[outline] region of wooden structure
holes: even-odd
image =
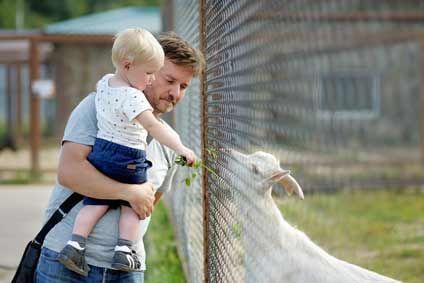
[[[32,90],[33,83],[40,78],[40,63],[46,59],[46,46],[50,46],[52,63],[58,70],[59,75],[54,78],[57,91],[57,101],[59,106],[56,115],[55,124],[60,125],[58,132],[63,133],[63,127],[67,120],[72,109],[80,99],[94,89],[95,82],[88,82],[94,86],[89,90],[80,90],[79,97],[70,103],[66,98],[73,97],[73,93],[67,94],[68,87],[63,84],[64,78],[68,77],[73,71],[62,67],[64,60],[72,61],[69,64],[90,64],[84,61],[75,62],[64,50],[81,50],[92,46],[90,53],[94,57],[89,59],[105,62],[111,66],[109,71],[113,71],[110,59],[110,50],[114,35],[120,30],[131,27],[143,27],[154,33],[161,32],[160,10],[156,7],[129,7],[90,15],[50,25],[40,31],[14,32],[0,32],[0,47],[6,43],[15,42],[26,46],[19,55],[12,59],[0,51],[0,64],[5,58],[9,58],[8,64],[20,65],[24,63],[29,65],[30,121],[31,172],[40,172],[39,152],[41,144],[40,99]],[[80,76],[78,81],[74,81],[75,86],[86,83],[87,77]],[[15,111],[19,121],[21,111],[19,102]],[[20,121],[14,135],[20,138]],[[92,66],[87,72],[92,72],[98,66]],[[103,52],[97,52],[98,46]],[[19,70],[16,75],[20,77]],[[19,94],[17,100],[21,99]]]

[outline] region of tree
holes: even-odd
[[[130,6],[158,6],[160,0],[98,0],[64,0],[60,1],[54,0],[22,0],[18,1],[12,0],[0,0],[0,28],[4,28],[11,29],[16,28],[16,11],[17,3],[23,1],[23,8],[25,17],[24,24],[24,28],[40,28],[50,23],[61,21],[84,15],[123,7]]]

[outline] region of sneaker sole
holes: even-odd
[[[88,267],[88,270],[86,272],[80,269],[72,260],[67,257],[63,255],[59,255],[58,260],[61,263],[68,269],[74,272],[84,276],[87,277],[90,269]]]
[[[111,267],[114,269],[126,272],[139,272],[143,270],[140,269],[133,269],[125,265],[117,263],[113,263],[112,262]]]

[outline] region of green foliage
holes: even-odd
[[[196,160],[192,165],[190,168],[194,171],[188,176],[184,179],[184,183],[185,183],[187,187],[190,187],[193,182],[198,175],[200,174],[200,170],[203,168],[207,170],[210,173],[218,177],[218,176],[215,171],[206,165],[200,160]],[[187,160],[182,156],[178,156],[175,161],[175,163],[181,166],[188,166],[187,164]],[[216,149],[212,148],[205,149],[209,156],[211,156],[214,160],[217,156]]]
[[[22,171],[17,171],[13,174],[8,174],[11,176],[4,178],[5,177],[0,177],[0,185],[10,185],[15,184],[13,185],[20,184],[18,185],[27,184],[33,184],[42,182],[43,176],[42,174],[29,171],[30,170],[20,170]]]
[[[14,0],[0,0],[0,28],[6,28],[10,29],[15,27],[15,19],[16,1]]]
[[[304,201],[300,202],[292,198],[282,200],[279,206],[286,220],[296,225],[309,236],[312,240],[337,257],[380,273],[406,282],[419,283],[424,276],[423,264],[424,260],[424,201],[423,193],[418,191],[397,190],[399,191],[376,191],[342,192],[329,195],[318,194],[306,196]]]
[[[54,0],[0,0],[0,28],[12,29],[16,27],[15,20],[17,6],[22,3],[24,14],[24,28],[40,28],[48,24],[73,18],[89,14],[118,8],[130,6],[157,6],[160,4],[160,0],[122,0],[118,1],[114,0],[64,0],[60,1]]]
[[[184,274],[182,268],[181,262],[178,255],[172,227],[169,220],[165,206],[160,202],[159,202],[152,215],[151,223],[145,238],[146,246],[147,264],[147,269],[145,273],[145,283],[176,282],[174,283],[185,282]]]

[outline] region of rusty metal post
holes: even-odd
[[[6,108],[6,141],[5,146],[11,147],[14,148],[14,142],[13,138],[14,136],[13,131],[14,133],[13,124],[13,113],[12,86],[12,65],[7,63],[6,68],[6,102],[5,100]]]
[[[38,38],[34,37],[30,39],[30,82],[29,86],[30,100],[30,137],[31,159],[31,169],[32,173],[40,173],[39,155],[41,140],[40,117],[40,103],[39,98],[34,94],[32,90],[32,86],[35,80],[39,78],[39,60]]]
[[[203,244],[204,266],[204,282],[209,283],[209,254],[208,250],[209,246],[209,209],[208,174],[207,170],[203,167],[203,180],[202,184],[203,198]],[[201,146],[202,154],[201,158],[205,163],[207,155],[206,153],[207,139],[207,115],[206,117],[207,105],[206,87],[205,85],[206,83],[205,70],[202,71],[200,78],[201,111]],[[200,37],[199,35],[200,43],[200,48],[201,52],[205,54],[206,48],[206,33],[206,27],[205,12],[206,0],[201,0],[199,7],[199,13]]]
[[[174,22],[174,1],[170,0],[163,0],[161,6],[161,10],[162,26],[164,31],[168,31],[173,30],[175,29]]]
[[[16,138],[16,142],[18,146],[22,144],[23,139],[22,134],[22,79],[21,72],[22,64],[18,62],[16,65],[16,114],[15,118],[16,118],[15,128]]]

